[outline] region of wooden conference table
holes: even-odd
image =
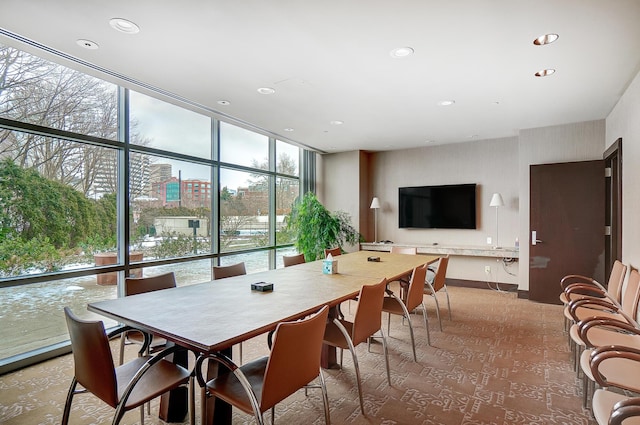
[[[231,346],[274,329],[279,322],[299,319],[316,311],[326,304],[334,308],[342,302],[356,297],[363,285],[371,285],[379,282],[384,278],[395,280],[407,275],[417,266],[437,261],[438,257],[429,255],[408,255],[360,251],[335,257],[338,263],[338,274],[328,275],[322,273],[322,261],[306,263],[286,268],[267,271],[121,298],[90,303],[87,309],[127,325],[152,333],[197,353],[206,354],[222,351],[230,353]],[[217,424],[231,424],[231,407],[217,399],[206,403],[206,423]],[[273,292],[257,292],[250,289],[251,284],[262,281],[274,283]],[[186,404],[183,400],[179,413],[165,413],[165,420],[183,420]],[[334,357],[325,361],[325,365],[335,360],[335,352],[325,348],[325,356]],[[369,262],[366,258],[372,255],[380,257],[381,262]],[[165,409],[168,402],[165,396]]]

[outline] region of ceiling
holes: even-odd
[[[124,0],[97,1],[55,0],[2,0],[0,19],[0,42],[51,58],[51,53],[42,52],[37,45],[69,56],[62,63],[145,93],[154,88],[226,119],[325,152],[357,150],[379,151],[514,136],[523,129],[605,118],[640,68],[640,0],[400,0],[396,1],[364,0],[194,0],[190,1]],[[126,18],[141,27],[138,34],[123,34],[109,26],[110,18]],[[546,33],[558,33],[559,39],[551,45],[535,46],[532,40]],[[414,55],[394,59],[389,51],[404,46],[414,48]],[[76,39],[88,39],[100,47],[92,50],[77,45]],[[534,77],[534,73],[545,68],[557,69],[552,76]],[[257,93],[260,87],[274,88],[276,93],[268,95]],[[444,100],[456,101],[450,106],[437,105]],[[27,40],[17,40],[9,32]]]

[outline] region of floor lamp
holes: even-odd
[[[374,229],[375,237],[374,243],[378,243],[377,232],[377,221],[378,209],[380,209],[380,202],[378,198],[374,196],[371,203],[370,208],[375,210],[375,225]]]
[[[500,193],[494,193],[492,196],[490,203],[490,207],[495,207],[496,211],[496,235],[494,248],[497,249],[499,248],[498,233],[498,225],[499,227],[498,218],[498,211],[499,207],[504,206],[504,202],[502,197]]]

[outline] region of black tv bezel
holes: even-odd
[[[478,219],[477,206],[477,190],[478,184],[474,183],[469,183],[465,184],[431,185],[398,187],[398,226],[402,229],[433,229],[456,230],[477,230],[478,226],[477,219]],[[443,224],[433,225],[424,225],[424,222],[413,221],[408,223],[406,221],[406,214],[403,215],[403,195],[402,191],[410,189],[414,191],[422,189],[429,190],[453,190],[462,188],[469,190],[472,188],[473,198],[473,205],[467,212],[468,217],[463,223],[471,222],[470,224],[456,225],[450,220]]]

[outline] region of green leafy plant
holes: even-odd
[[[301,202],[294,206],[289,223],[290,230],[295,236],[295,246],[300,252],[304,253],[306,261],[313,261],[324,257],[324,249],[338,246],[342,247],[345,243],[356,244],[364,239],[352,225],[350,216],[346,212],[340,211],[332,213],[324,207],[313,193],[307,192]]]

